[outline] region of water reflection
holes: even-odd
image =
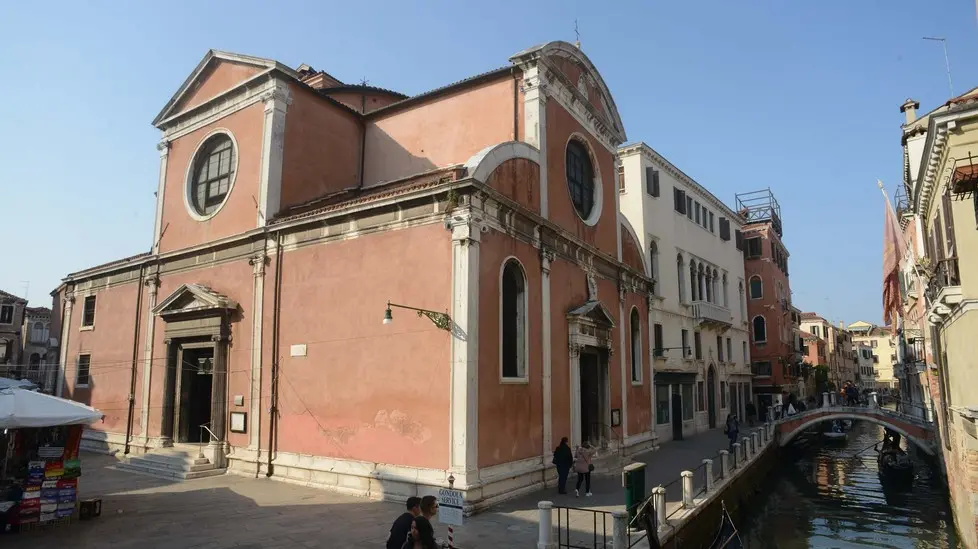
[[[746,545],[751,549],[840,548],[856,548],[871,547],[901,549],[959,548],[952,521],[947,491],[936,474],[925,461],[915,458],[915,476],[912,482],[894,483],[880,480],[875,453],[871,446],[882,439],[883,428],[867,422],[857,422],[853,427],[847,443],[832,445],[815,438],[806,447],[804,439],[797,447],[786,448],[780,457],[784,462],[772,481],[751,503],[751,511],[742,521],[741,531]]]

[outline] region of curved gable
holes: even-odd
[[[619,144],[627,141],[624,126],[613,98],[608,87],[594,65],[581,49],[565,41],[554,41],[521,51],[510,58],[511,62],[522,66],[540,62],[551,70],[551,76],[561,79],[564,85],[577,96],[584,99],[592,114],[602,120]]]
[[[645,274],[647,276],[651,276],[648,270],[648,266],[641,248],[639,244],[639,239],[628,221],[621,216],[618,217],[621,225],[621,235],[622,243],[621,247],[622,253],[622,262],[636,270],[637,272]]]

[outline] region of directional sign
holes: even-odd
[[[463,512],[464,498],[462,492],[458,490],[444,489],[439,489],[439,510],[437,515],[439,522],[449,525],[458,526],[463,525]]]

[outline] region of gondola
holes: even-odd
[[[883,450],[877,449],[878,455],[878,467],[880,475],[885,478],[897,480],[908,480],[913,478],[913,462],[904,450],[898,447],[894,447],[884,443]]]
[[[832,422],[833,423],[830,431],[822,433],[823,437],[828,440],[831,441],[843,442],[847,440],[848,436],[842,424],[837,420]]]
[[[714,542],[708,547],[711,549],[743,549],[744,546],[740,537],[738,531],[729,514],[723,502],[721,502],[722,508],[722,513],[721,522],[716,536]]]

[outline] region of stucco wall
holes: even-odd
[[[486,182],[490,187],[500,192],[505,196],[537,214],[540,212],[540,180],[539,165],[527,159],[517,158],[503,162],[491,173]]]
[[[196,88],[189,90],[173,112],[176,113],[185,111],[202,103],[261,72],[261,68],[249,65],[222,60],[214,63],[197,83]]]
[[[378,113],[378,117],[366,121],[366,153],[363,182],[368,186],[451,165],[462,164],[472,156],[487,146],[514,139],[514,87],[518,84],[510,74],[504,74],[497,79],[480,85],[471,87],[386,115]]]
[[[255,200],[259,193],[264,107],[262,103],[257,103],[172,141],[167,163],[161,229],[165,231],[160,241],[160,252],[166,252],[237,234],[253,228],[258,224]],[[196,221],[187,211],[187,200],[188,168],[198,147],[208,134],[219,128],[229,130],[237,143],[237,169],[232,188],[225,203],[214,216],[204,221]]]
[[[354,115],[327,101],[317,97],[303,86],[291,84],[292,100],[286,116],[284,153],[282,173],[281,205],[283,209],[315,198],[356,186],[358,182],[361,127]]]
[[[445,469],[448,458],[450,335],[409,311],[393,309],[394,323],[386,326],[382,322],[386,300],[438,311],[449,310],[451,291],[451,235],[439,224],[381,233],[288,251],[282,259],[280,381],[277,451]],[[307,357],[290,357],[290,345],[307,345]]]
[[[328,92],[328,96],[338,101],[361,113],[369,113],[401,100],[402,99],[378,92],[342,91],[337,91],[333,92]]]
[[[531,246],[499,233],[494,232],[483,238],[480,247],[479,319],[479,468],[536,456],[541,452],[543,438],[542,369],[542,341],[541,264],[538,251]],[[509,257],[515,257],[521,264],[526,274],[528,359],[527,364],[528,381],[524,383],[502,382],[500,336],[501,280],[502,267]]]
[[[652,374],[649,365],[650,348],[649,342],[648,310],[645,298],[639,294],[628,293],[625,298],[624,309],[625,316],[622,320],[622,329],[625,333],[624,355],[627,398],[627,435],[630,436],[650,431],[652,426],[651,397]],[[640,343],[640,352],[639,361],[641,374],[638,382],[632,381],[632,349],[631,312],[634,307],[638,312],[639,324],[640,328],[638,339]]]

